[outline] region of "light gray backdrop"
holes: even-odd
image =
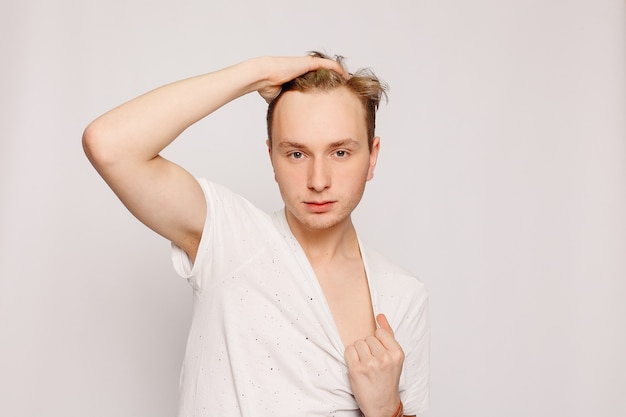
[[[35,1],[3,2],[0,12],[0,134],[0,417],[172,416],[176,408],[178,379],[190,314],[190,290],[169,265],[169,244],[132,219],[91,167],[80,149],[81,132],[90,120],[119,103],[166,82],[217,69],[255,55],[300,54],[315,48],[346,55],[351,69],[369,65],[391,85],[390,103],[380,109],[381,156],[377,172],[355,217],[362,237],[420,276],[430,289],[432,320],[432,417],[569,416],[625,417],[626,365],[626,249],[625,2],[604,0],[506,1],[489,0],[345,1],[208,1],[180,0]],[[166,154],[195,173],[226,184],[269,211],[280,206],[264,145],[264,102],[252,94],[237,101],[191,129]]]

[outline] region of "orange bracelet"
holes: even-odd
[[[403,406],[402,402],[400,402],[399,406],[391,417],[402,417],[404,416],[403,411]],[[361,412],[361,416],[364,417],[364,414],[362,413]]]
[[[403,417],[403,405],[401,401],[397,409],[391,417]]]

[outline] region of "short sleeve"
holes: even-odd
[[[182,248],[172,242],[171,245],[171,254],[173,267],[177,274],[183,278],[187,279],[189,283],[195,290],[199,290],[201,286],[200,275],[200,267],[205,261],[204,257],[208,256],[206,248],[208,244],[209,237],[211,230],[211,221],[214,216],[208,213],[214,213],[215,208],[215,204],[213,203],[215,191],[213,185],[204,179],[197,179],[197,180],[203,191],[207,205],[207,217],[204,224],[202,236],[199,245],[195,263],[190,258]]]
[[[244,198],[225,187],[203,179],[197,179],[205,196],[207,207],[207,214],[195,261],[193,263],[184,250],[172,243],[172,263],[177,274],[186,279],[195,291],[200,291],[213,280],[218,279],[244,263],[266,243],[257,237],[267,235],[267,230],[274,228],[268,215]]]

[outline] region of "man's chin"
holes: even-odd
[[[298,224],[296,227],[313,232],[321,232],[335,228],[339,224],[345,219],[340,218],[332,213],[323,213],[319,214],[310,214],[295,216],[293,216],[293,221]]]

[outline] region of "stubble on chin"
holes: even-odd
[[[288,219],[291,218],[290,223],[296,223],[294,226],[304,230],[315,232],[329,230],[350,219],[350,213],[336,212],[331,212],[318,214],[310,213],[300,213],[290,208],[286,208],[289,212]]]

